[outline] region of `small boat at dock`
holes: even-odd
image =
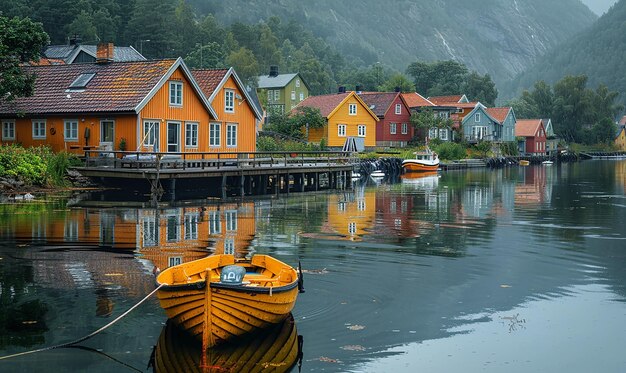
[[[520,166],[529,166],[530,164],[531,163],[527,160],[520,160],[519,163]]]
[[[545,160],[547,161],[543,161],[542,164],[545,165],[553,165],[553,161],[549,160]]]
[[[383,178],[385,177],[385,173],[381,170],[374,170],[370,175],[370,177],[375,178]]]
[[[156,294],[169,319],[202,341],[204,346],[208,348],[252,332],[282,322],[287,317],[294,307],[298,293],[304,291],[302,275],[292,267],[268,255],[256,255],[249,259],[237,259],[232,255],[214,255],[168,268],[158,275],[156,281],[160,288]]]
[[[439,159],[436,153],[428,149],[426,151],[418,152],[414,152],[415,158],[411,159],[407,159],[402,162],[402,166],[405,172],[429,172],[436,171],[439,167]]]

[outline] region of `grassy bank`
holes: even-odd
[[[68,168],[71,166],[80,164],[80,160],[76,156],[66,152],[54,153],[49,147],[45,146],[29,148],[24,148],[19,145],[2,145],[0,148],[0,178],[4,179],[5,183],[12,181],[19,185],[48,188],[55,187],[65,187],[69,185],[65,178]]]

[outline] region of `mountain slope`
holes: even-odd
[[[317,35],[322,37],[339,48],[349,60],[353,60],[359,65],[369,65],[379,61],[403,71],[409,63],[418,60],[456,59],[481,73],[490,73],[498,84],[521,72],[539,56],[577,32],[591,25],[597,17],[579,0],[444,0],[396,0],[391,2],[375,0],[362,0],[358,2],[327,0],[306,1],[292,0],[268,0],[261,2],[252,2],[245,0],[190,0],[199,12],[212,13],[227,24],[232,22],[255,23],[276,15],[287,21],[292,19],[305,25]]]
[[[517,94],[523,89],[529,89],[537,80],[544,80],[549,83],[553,83],[568,75],[576,75],[585,74],[589,77],[588,85],[594,88],[601,83],[605,83],[611,90],[622,92],[619,99],[622,103],[626,103],[626,39],[626,0],[620,0],[590,28],[552,50],[547,54],[539,59],[535,65],[509,83],[504,85],[503,97],[511,97]]]

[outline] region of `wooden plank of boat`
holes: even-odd
[[[217,346],[203,352],[201,344],[195,338],[189,338],[185,331],[170,320],[163,329],[159,337],[154,354],[154,367],[156,372],[205,372],[207,368],[227,372],[247,372],[262,371],[287,372],[302,356],[301,337],[298,337],[293,317],[290,313],[283,321],[259,332],[250,334],[242,338],[235,343],[228,343]]]
[[[157,293],[161,306],[171,320],[199,339],[210,330],[210,336],[205,336],[204,344],[209,347],[282,321],[293,310],[301,283],[301,275],[292,267],[276,259],[266,255],[256,255],[250,260],[236,259],[231,255],[214,255],[205,258],[168,268],[158,275],[157,284],[165,284]]]

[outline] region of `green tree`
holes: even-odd
[[[259,56],[258,60],[262,61],[259,66],[261,71],[269,71],[269,66],[274,65],[280,65],[282,58],[281,53],[277,45],[278,43],[278,39],[273,33],[270,27],[266,25],[261,25],[260,43],[259,50]]]
[[[397,88],[399,88],[401,92],[414,92],[414,86],[412,82],[403,74],[398,73],[393,75],[380,87],[379,86],[379,91],[388,92],[393,92]]]
[[[615,123],[611,118],[605,117],[597,122],[592,128],[593,135],[589,139],[593,139],[593,143],[612,143],[615,137],[617,127]]]
[[[226,64],[235,68],[238,75],[245,84],[255,88],[258,86],[259,65],[252,51],[244,47],[242,47],[235,51],[230,53],[226,59]]]
[[[186,64],[191,68],[226,68],[225,60],[222,48],[218,43],[210,42],[204,45],[197,45],[195,49],[190,52],[184,59]]]
[[[465,93],[470,100],[471,101],[478,101],[489,107],[495,106],[495,101],[498,95],[498,91],[495,86],[495,84],[491,79],[490,75],[486,74],[483,76],[474,71],[465,77],[465,81],[459,93]]]
[[[68,34],[73,35],[80,35],[83,41],[92,43],[98,41],[97,30],[91,15],[85,11],[81,11],[71,23],[67,26],[67,30]]]
[[[584,127],[591,125],[594,118],[593,107],[593,99],[592,92],[586,88],[587,80],[587,76],[582,75],[578,76],[567,76],[554,85],[554,103],[553,120],[556,133],[569,142],[583,142],[583,131]]]
[[[17,97],[30,96],[33,92],[35,77],[36,76],[25,74],[18,64],[30,61],[38,61],[40,51],[49,41],[48,35],[44,32],[42,24],[33,22],[27,18],[20,18],[16,17],[10,18],[0,16],[0,100],[5,100],[10,101]]]
[[[440,129],[444,128],[448,128],[452,126],[453,122],[450,118],[441,117],[435,113],[432,109],[428,108],[420,112],[414,113],[411,115],[410,122],[415,129],[416,129],[414,137],[412,140],[414,142],[423,140],[417,137],[425,137],[425,134],[429,129],[434,128]]]
[[[173,25],[176,18],[175,11],[175,4],[169,0],[135,0],[135,4],[133,8],[131,16],[126,29],[126,36],[127,40],[138,45],[142,44],[141,51],[147,58],[158,58],[171,57],[175,56],[176,38],[176,29]]]
[[[319,108],[303,107],[298,107],[291,112],[283,113],[273,113],[269,118],[269,122],[266,129],[295,139],[302,139],[307,135],[307,131],[312,128],[320,128],[324,126],[326,122],[325,118],[321,114]]]

